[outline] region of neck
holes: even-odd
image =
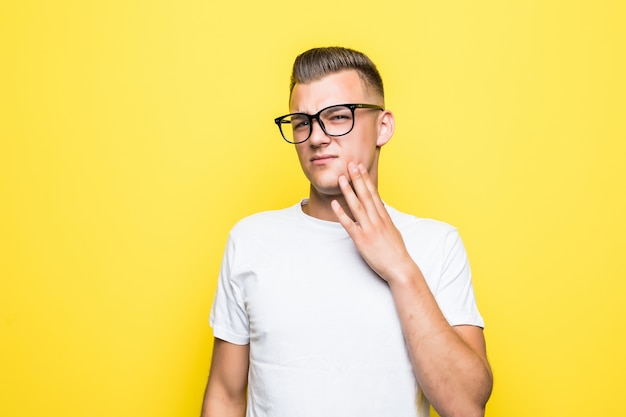
[[[352,218],[352,215],[342,195],[329,195],[321,194],[311,186],[309,197],[307,204],[303,205],[302,209],[304,213],[315,218],[326,221],[339,222],[331,206],[332,200],[337,200],[344,209],[348,215]]]

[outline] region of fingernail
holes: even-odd
[[[360,164],[359,165],[358,167],[361,173],[365,173],[366,171],[366,169],[364,165]]]
[[[358,168],[357,167],[354,163],[350,162],[348,166],[348,167],[351,172],[356,172],[354,173],[358,172]]]

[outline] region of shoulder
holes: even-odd
[[[259,212],[246,217],[238,221],[233,227],[230,232],[231,238],[246,236],[253,236],[264,235],[274,233],[289,227],[297,222],[297,214],[298,204],[290,207],[282,209]]]
[[[399,230],[409,251],[415,259],[419,259],[421,265],[436,259],[445,259],[451,256],[457,256],[465,257],[465,249],[461,238],[457,228],[443,221],[427,218],[422,218],[409,214],[401,212],[393,208],[387,207],[388,211],[395,225]]]
[[[429,218],[422,218],[409,214],[401,212],[392,207],[386,206],[388,212],[395,226],[404,234],[412,235],[413,234],[417,234],[433,239],[440,237],[444,238],[446,236],[458,234],[457,228],[443,221]]]

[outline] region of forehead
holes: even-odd
[[[303,112],[312,114],[325,107],[336,104],[357,103],[368,103],[372,101],[370,90],[355,70],[348,70],[327,75],[323,78],[306,83],[294,85],[290,102],[290,112]]]

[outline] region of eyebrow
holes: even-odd
[[[341,103],[331,104],[323,107],[319,109],[315,112],[313,113],[309,113],[305,111],[295,111],[289,114],[301,113],[304,114],[311,116],[320,112],[321,111],[325,110],[329,110],[334,107],[339,106],[345,106],[353,103],[351,102],[347,103],[339,102]]]

